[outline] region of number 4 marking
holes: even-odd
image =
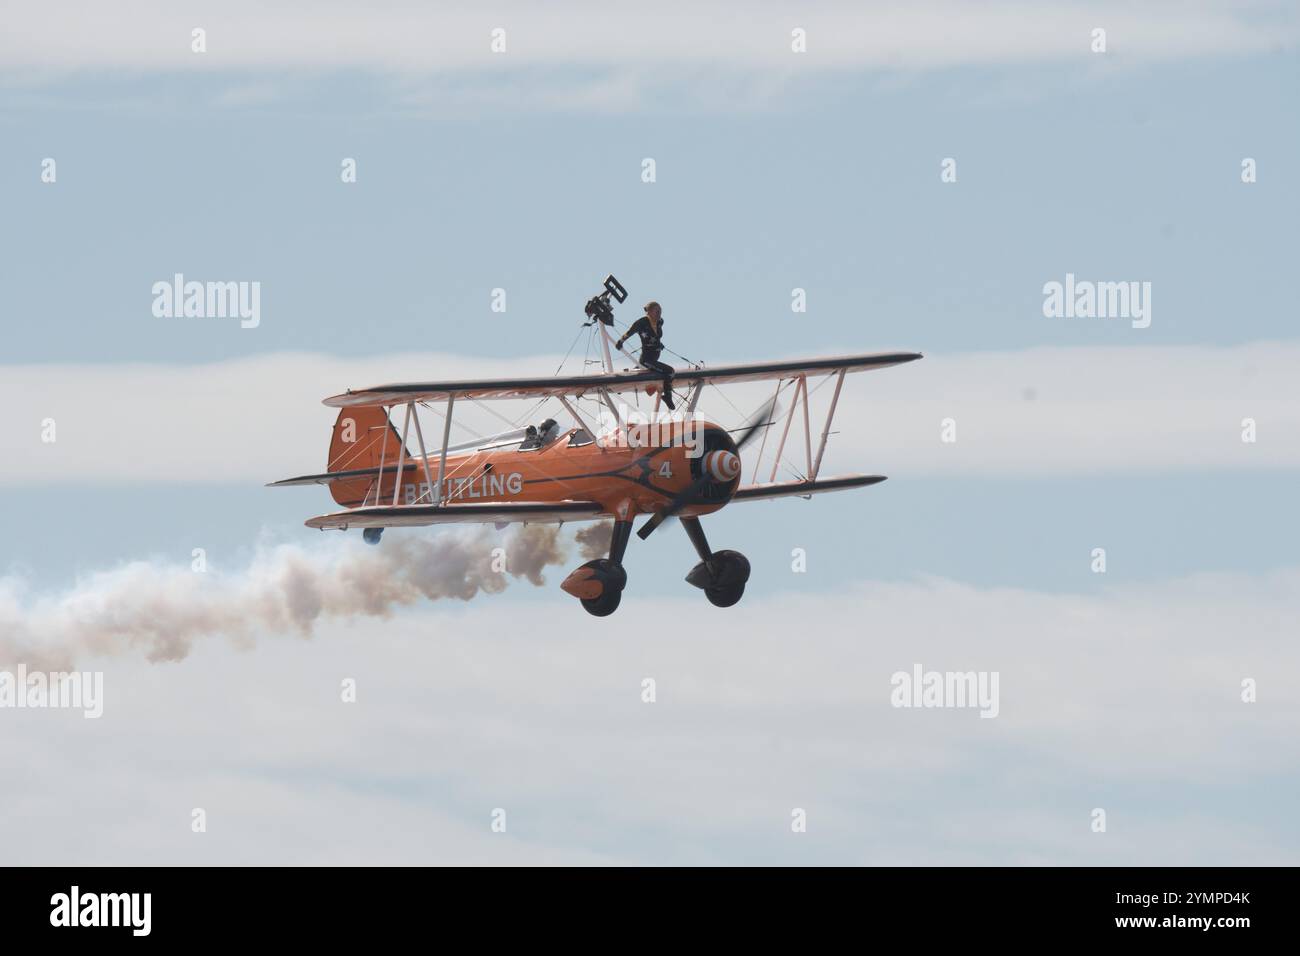
[[[672,478],[671,463],[668,461],[664,461],[659,470],[659,475],[666,478]]]

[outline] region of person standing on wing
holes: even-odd
[[[633,335],[639,335],[641,344],[639,363],[642,367],[663,373],[664,379],[662,394],[665,405],[671,410],[675,410],[672,388],[673,367],[659,361],[662,350],[662,331],[663,323],[661,306],[654,300],[645,305],[645,315],[632,324],[629,328],[617,341],[617,347],[621,348],[625,341]]]

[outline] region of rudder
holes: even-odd
[[[333,428],[327,463],[327,472],[336,472],[379,468],[382,462],[390,495],[399,455],[410,461],[409,455],[403,455],[401,439],[384,409],[376,405],[341,409]],[[335,502],[349,508],[363,503],[368,494],[373,494],[375,477],[367,476],[330,482],[330,490]]]

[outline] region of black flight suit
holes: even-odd
[[[662,339],[663,321],[661,317],[657,332],[648,316],[643,316],[632,324],[624,335],[617,340],[617,344],[620,348],[629,337],[636,335],[640,336],[641,348],[639,361],[642,367],[664,373],[664,380],[662,395],[664,402],[669,409],[675,409],[672,390],[673,367],[659,361],[662,350]]]

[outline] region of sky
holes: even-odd
[[[104,715],[0,708],[0,756],[16,770],[0,825],[0,859],[20,863],[920,864],[1289,863],[1299,860],[1296,659],[1300,342],[1293,332],[1299,23],[1290,3],[585,4],[346,4],[52,3],[11,10],[0,38],[0,388],[5,547],[0,572],[0,667],[46,661],[104,673]],[[905,349],[924,360],[847,379],[822,473],[880,473],[890,480],[855,492],[730,507],[704,522],[712,544],[745,552],[754,572],[740,606],[717,610],[681,580],[697,558],[676,526],[631,545],[623,605],[610,619],[589,618],[557,585],[584,557],[569,525],[544,544],[459,530],[389,532],[379,556],[301,522],[334,507],[323,488],[266,489],[266,481],[322,470],[333,413],[319,401],[349,386],[590,369],[581,307],[612,271],[632,294],[616,315],[625,326],[650,297],[664,303],[665,339],[677,365]],[[260,283],[259,321],[156,316],[152,288],[175,276]],[[891,678],[912,669],[999,674],[1000,712],[893,707]],[[1068,278],[1145,288],[1146,319],[1045,315],[1045,286]],[[340,586],[401,582],[367,605],[313,591],[309,629],[290,596],[306,577]],[[768,385],[705,394],[703,410],[732,427],[766,399]],[[475,555],[499,543],[537,573],[484,574]],[[474,407],[452,429],[458,439],[505,427]],[[403,557],[431,552],[445,563],[406,574]],[[452,571],[478,582],[466,601],[445,580]],[[124,619],[161,622],[126,639]],[[830,387],[812,393],[816,423]]]

